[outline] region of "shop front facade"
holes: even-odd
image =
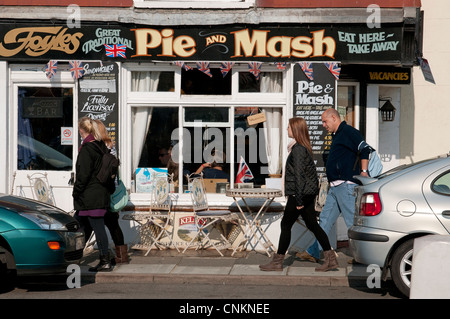
[[[167,170],[174,178],[173,200],[175,212],[190,214],[191,200],[185,176],[196,171],[204,163],[211,162],[214,155],[222,151],[225,176],[208,188],[208,203],[213,208],[235,208],[234,201],[223,194],[226,187],[237,187],[236,178],[240,163],[246,162],[255,178],[247,180],[251,187],[277,187],[287,153],[287,124],[290,117],[301,116],[308,120],[318,173],[324,173],[322,157],[329,144],[329,137],[323,129],[319,114],[328,107],[336,107],[348,123],[361,130],[368,142],[385,155],[385,170],[400,163],[395,156],[399,151],[399,125],[403,109],[402,96],[410,85],[411,70],[417,63],[421,50],[421,11],[416,2],[393,8],[380,8],[380,26],[376,25],[376,11],[368,11],[367,6],[358,8],[333,8],[343,14],[335,17],[323,17],[331,9],[305,8],[276,8],[262,1],[219,13],[214,24],[209,18],[216,10],[204,9],[146,11],[155,23],[143,22],[143,16],[129,8],[104,8],[104,17],[92,21],[82,17],[78,24],[71,25],[63,14],[56,20],[32,20],[24,18],[0,21],[0,115],[10,123],[2,128],[2,192],[34,197],[29,180],[33,173],[44,173],[52,189],[56,205],[68,211],[72,209],[72,181],[80,140],[77,129],[78,119],[84,116],[102,120],[112,136],[121,161],[120,175],[130,192],[130,201],[124,213],[149,209],[151,172]],[[379,109],[388,101],[396,107],[394,121],[382,121]],[[275,243],[279,232],[279,218],[272,218],[267,226],[268,233]],[[270,210],[279,217],[285,201],[280,197]],[[135,238],[133,226],[123,224],[128,241]],[[385,145],[383,135],[396,137]],[[95,9],[90,8],[85,16],[92,17]],[[164,22],[164,16],[172,18],[171,23]],[[374,26],[368,22],[372,13]],[[235,18],[232,23],[228,18],[231,14]],[[349,22],[344,16],[353,15]]]

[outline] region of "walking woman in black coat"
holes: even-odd
[[[87,218],[95,234],[100,254],[100,262],[96,266],[89,269],[91,271],[111,271],[112,269],[109,254],[108,240],[105,227],[104,217],[110,204],[110,196],[114,189],[114,183],[113,179],[108,185],[103,185],[96,177],[101,167],[102,158],[104,153],[109,151],[102,138],[96,123],[88,117],[84,117],[79,120],[78,126],[80,134],[83,140],[77,157],[76,166],[76,176],[73,190],[74,208],[77,212],[78,217],[81,219]]]
[[[277,252],[270,263],[264,265],[260,265],[260,269],[264,271],[282,271],[284,258],[289,246],[291,239],[291,230],[298,217],[302,217],[308,229],[314,234],[324,250],[325,258],[325,262],[321,266],[316,268],[316,271],[325,271],[339,267],[335,256],[332,250],[327,236],[318,223],[314,206],[315,198],[319,191],[317,174],[315,165],[312,156],[312,151],[307,124],[303,118],[290,118],[288,128],[288,137],[295,139],[290,144],[288,148],[289,153],[284,170],[284,187],[285,193],[288,197],[287,202],[281,224],[281,232]]]

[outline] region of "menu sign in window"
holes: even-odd
[[[79,118],[86,116],[96,120],[101,120],[106,127],[114,143],[117,153],[118,149],[118,104],[119,99],[118,94],[118,64],[109,62],[87,62],[83,64],[84,73],[83,77],[79,80],[78,98],[79,102]]]
[[[331,107],[335,107],[336,99],[336,78],[330,72],[323,63],[312,63],[312,75],[313,79],[308,78],[301,68],[297,63],[294,67],[294,74],[293,107],[294,117],[302,117],[306,120],[309,130],[313,153],[313,157],[319,174],[325,173],[325,169],[324,158],[329,150],[331,143],[331,136],[324,128],[322,124],[321,116],[324,111]]]

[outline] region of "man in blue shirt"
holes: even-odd
[[[326,172],[328,181],[331,186],[328,193],[325,204],[320,215],[319,223],[328,236],[341,212],[347,227],[351,227],[353,223],[355,204],[355,200],[354,189],[358,182],[353,176],[358,175],[369,176],[367,171],[368,167],[369,150],[366,148],[360,153],[361,163],[354,164],[357,159],[358,146],[364,139],[361,133],[341,119],[337,110],[333,108],[328,108],[322,115],[322,121],[325,129],[332,134],[332,142],[328,156],[326,159]],[[315,262],[319,259],[320,254],[319,245],[317,240],[304,252],[296,254],[299,258]]]

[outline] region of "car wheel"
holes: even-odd
[[[8,269],[7,261],[9,252],[0,246],[0,293],[3,292],[9,291],[9,290],[13,289],[15,281],[15,272],[11,270]]]
[[[412,267],[413,247],[414,239],[410,239],[399,246],[395,251],[393,255],[391,266],[391,275],[394,282],[399,291],[406,296],[409,296],[410,291],[411,279]]]

